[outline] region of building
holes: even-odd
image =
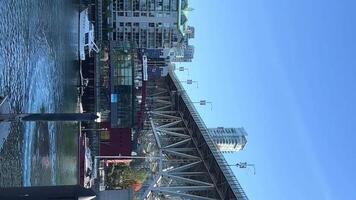
[[[101,124],[99,128],[102,129],[100,136],[100,156],[130,155],[134,148],[136,142],[134,133],[138,131],[142,127],[144,115],[146,96],[145,97],[146,85],[147,80],[154,80],[162,76],[166,76],[171,69],[171,65],[168,59],[163,56],[166,52],[162,49],[148,49],[144,48],[140,49],[123,50],[122,48],[115,46],[112,41],[109,48],[110,52],[109,58],[102,69],[100,84],[100,102],[99,106],[101,115]],[[146,67],[144,67],[144,62],[143,58],[145,58]]]
[[[194,38],[195,36],[195,28],[191,26],[188,26],[185,32],[188,38]]]
[[[194,46],[192,45],[184,45],[180,47],[175,47],[171,49],[170,54],[170,58],[171,62],[191,62],[194,57]]]
[[[181,55],[177,53],[170,55],[173,56],[176,54],[184,57],[186,48],[187,48],[189,39],[194,38],[194,27],[187,25],[188,17],[189,13],[192,9],[188,5],[188,0],[114,0],[112,4],[110,4],[110,17],[108,19],[108,25],[112,31],[109,35],[109,39],[118,47],[127,49],[132,48],[163,49],[168,50],[175,48],[174,52],[181,51]],[[191,53],[195,53],[189,47],[187,53],[192,58]],[[189,61],[190,59],[185,59]]]
[[[102,131],[100,135],[100,155],[103,156],[112,156],[123,155],[127,156],[131,155],[132,149],[132,138],[131,134],[132,134],[131,128],[111,128],[109,124],[110,123],[102,123],[102,127],[107,129],[107,131]]]
[[[244,128],[227,128],[220,127],[216,128],[210,128],[208,129],[209,135],[216,145],[221,152],[226,153],[236,152],[242,150],[245,146],[247,142],[247,134]]]

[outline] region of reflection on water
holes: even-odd
[[[78,5],[69,0],[44,1],[40,0],[7,0],[0,3],[0,95],[9,95],[8,100],[0,112],[24,113],[37,112],[75,112],[77,103],[76,92],[77,63],[75,61],[77,54]],[[77,178],[77,123],[31,123],[9,123],[0,125],[0,149],[0,186],[19,186],[65,184],[75,184],[77,180],[73,179],[67,180],[61,176],[70,175]]]

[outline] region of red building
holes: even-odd
[[[102,128],[106,128],[107,130],[108,131],[101,132],[100,143],[100,155],[103,156],[116,156],[120,155],[127,156],[131,155],[132,149],[132,145],[131,128],[111,128],[110,126],[110,122],[106,122],[108,123],[102,123]]]

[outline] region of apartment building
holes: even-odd
[[[113,41],[115,46],[121,48],[136,48],[159,49],[170,49],[175,48],[174,52],[182,51],[181,57],[184,56],[184,52],[188,52],[188,56],[192,57],[192,47],[187,51],[183,50],[188,46],[188,40],[194,37],[194,27],[188,26],[187,22],[189,13],[192,9],[189,8],[187,0],[113,0],[110,6],[111,17],[109,17],[108,24],[112,29],[112,31],[109,35],[109,40]],[[170,55],[175,57],[175,54]]]

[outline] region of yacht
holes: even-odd
[[[87,54],[90,58],[91,57],[93,52],[99,53],[99,49],[97,46],[94,41],[95,38],[94,33],[94,25],[93,23],[89,21],[89,13],[88,8],[87,8],[80,12],[80,21],[79,40],[79,48],[80,60],[85,60]]]

